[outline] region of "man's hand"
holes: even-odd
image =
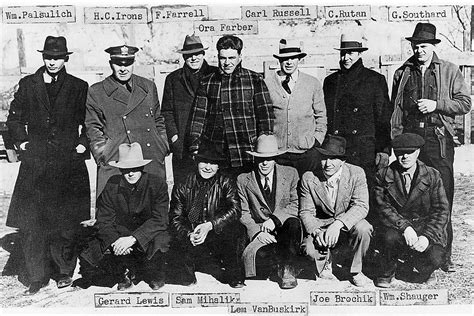
[[[24,142],[19,145],[19,146],[21,150],[26,150],[26,145],[30,142]]]
[[[316,242],[319,247],[323,248],[327,247],[327,244],[324,238],[324,232],[320,231],[318,231],[314,237],[315,242]]]
[[[381,169],[389,165],[389,156],[388,154],[383,152],[378,152],[380,153],[376,153],[376,157],[375,162],[377,169]]]
[[[429,240],[424,236],[419,236],[417,241],[416,241],[412,247],[413,250],[420,252],[424,252],[427,248],[429,244]]]
[[[272,219],[268,218],[265,222],[264,221],[260,227],[260,230],[263,232],[270,232],[274,231],[276,227],[275,224]]]
[[[403,233],[406,243],[409,247],[412,247],[418,240],[418,236],[414,229],[410,226],[408,227],[407,227]]]
[[[329,226],[325,233],[324,239],[328,247],[334,247],[337,243],[340,233],[341,228],[345,225],[339,220],[336,220]]]
[[[196,227],[191,235],[192,237],[191,242],[194,246],[202,244],[205,240],[208,234],[212,229],[213,227],[211,222],[208,222],[197,225]]]
[[[275,243],[277,242],[275,236],[267,232],[263,231],[259,233],[256,238],[261,242],[264,244],[269,245],[267,244]]]
[[[78,144],[75,149],[77,150],[75,151],[79,154],[81,154],[85,152],[86,150],[85,146],[81,144]]]
[[[417,102],[419,111],[424,114],[430,113],[434,111],[436,108],[437,101],[426,99],[419,99]]]
[[[125,237],[121,237],[117,239],[114,243],[112,243],[113,250],[115,255],[125,255],[130,253],[132,249],[131,248],[136,242],[136,238],[132,236],[129,236]]]

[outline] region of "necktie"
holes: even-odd
[[[403,173],[403,176],[405,188],[407,193],[411,192],[410,191],[411,183],[411,177],[409,173]]]
[[[55,82],[57,81],[56,77],[51,77],[51,84],[57,83]]]
[[[131,93],[132,91],[132,87],[130,83],[128,82],[127,81],[126,86],[127,90]]]
[[[265,176],[264,191],[267,196],[270,196],[271,190],[269,183],[269,178],[266,176]]]
[[[291,80],[291,75],[286,75],[286,78],[282,81],[282,85],[285,90],[288,94],[291,94],[291,90],[289,86],[290,78]]]

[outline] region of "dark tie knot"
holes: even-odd
[[[291,79],[291,75],[288,74],[283,81],[282,84],[283,87],[288,94],[291,94],[291,90],[289,86],[289,83]]]

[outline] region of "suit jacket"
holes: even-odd
[[[188,139],[189,135],[189,115],[195,96],[195,92],[185,78],[183,67],[169,74],[166,78],[164,86],[162,104],[162,113],[165,121],[169,144],[171,145],[173,153],[180,160],[184,154],[186,157],[190,144]],[[218,69],[213,66],[209,66],[204,59],[200,72],[203,78]],[[178,140],[173,144],[170,139],[175,135],[178,135]]]
[[[88,173],[84,161],[90,157],[88,142],[84,128],[85,104],[88,87],[86,82],[67,73],[64,67],[57,76],[58,93],[54,103],[50,102],[43,75],[45,71],[44,65],[33,74],[25,77],[20,80],[18,89],[11,104],[7,121],[9,132],[17,146],[27,141],[26,150],[20,151],[21,163],[7,218],[7,226],[23,229],[31,229],[40,224],[44,230],[46,225],[56,229],[60,227],[68,229],[80,228],[79,223],[90,217],[90,194]],[[87,150],[82,154],[78,154],[75,149],[81,143]]]
[[[274,131],[279,143],[279,148],[287,149],[291,152],[300,153],[312,148],[317,141],[319,146],[323,142],[327,129],[326,107],[324,101],[322,86],[318,79],[300,71],[291,95],[288,95],[282,86],[281,80],[276,71],[269,74],[265,81],[268,87],[272,101],[275,115],[275,126]]]
[[[239,175],[237,181],[238,191],[241,204],[242,212],[241,222],[246,226],[248,236],[251,240],[260,230],[261,224],[271,217],[277,227],[281,226],[289,217],[298,217],[298,202],[297,187],[299,179],[297,171],[292,167],[275,164],[276,177],[275,200],[275,208],[271,209],[258,185],[259,178],[256,171],[253,171]]]
[[[431,167],[427,166],[422,162],[418,160],[418,174],[412,184],[408,195],[405,193],[403,180],[398,170],[398,162],[396,161],[389,166],[378,171],[376,178],[376,184],[374,193],[375,197],[375,211],[378,214],[382,224],[387,227],[393,228],[403,233],[406,228],[410,226],[420,235],[427,237],[431,244],[438,244],[445,248],[447,240],[447,235],[446,228],[450,210],[449,205],[442,182],[440,174],[437,170]]]
[[[362,168],[345,162],[343,165],[335,207],[332,207],[326,190],[323,181],[311,171],[306,172],[303,176],[301,183],[300,204],[300,209],[299,214],[303,222],[306,231],[310,234],[316,233],[316,231],[326,227],[331,224],[336,220],[342,221],[347,229],[349,230],[358,222],[367,216],[369,208],[369,198],[367,184],[365,174]]]
[[[169,247],[170,237],[168,231],[168,206],[169,200],[166,181],[152,174],[143,173],[134,191],[130,190],[130,186],[121,175],[112,176],[107,183],[102,194],[97,199],[97,221],[94,227],[96,231],[95,238],[89,243],[89,247],[80,256],[95,266],[102,258],[104,253],[114,241],[121,237],[128,236],[133,236],[137,239],[138,248],[145,253],[148,260],[159,250],[166,252]]]
[[[147,172],[164,176],[164,159],[169,150],[164,121],[160,111],[160,105],[156,86],[152,81],[132,74],[133,89],[131,94],[111,76],[91,86],[87,98],[87,109],[85,122],[93,156],[98,164],[97,187],[97,196],[99,196],[108,180],[113,174],[119,174],[119,170],[108,165],[108,162],[118,160],[118,149],[120,144],[138,142],[142,148],[144,159],[152,159],[151,163],[144,167]]]

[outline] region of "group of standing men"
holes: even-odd
[[[27,294],[35,294],[53,277],[59,287],[70,286],[78,254],[76,241],[81,234],[80,222],[88,218],[90,205],[88,176],[84,161],[90,148],[98,167],[95,233],[81,254],[85,269],[98,278],[97,271],[107,256],[119,260],[119,289],[128,289],[136,276],[131,266],[144,262],[143,277],[154,290],[164,285],[164,254],[171,248],[168,264],[180,266],[181,284],[195,284],[194,269],[216,254],[226,267],[225,281],[233,287],[243,287],[245,278],[257,276],[257,262],[264,257],[276,259],[276,278],[282,288],[293,288],[297,285],[294,259],[301,249],[316,262],[317,274],[321,277],[327,264],[327,253],[344,239],[352,248],[351,281],[356,285],[366,285],[367,279],[362,272],[362,261],[375,229],[383,264],[375,283],[382,287],[389,287],[396,271],[397,255],[409,252],[424,283],[440,265],[445,271],[451,270],[452,227],[450,222],[454,188],[453,164],[454,156],[454,116],[467,113],[471,107],[469,92],[458,67],[438,58],[434,50],[437,43],[435,26],[429,23],[418,23],[410,40],[414,54],[395,74],[391,103],[385,77],[363,66],[361,53],[366,50],[359,35],[343,33],[339,49],[341,69],[325,78],[323,86],[316,78],[299,71],[298,65],[306,55],[295,42],[281,40],[277,57],[281,68],[264,78],[241,65],[243,41],[235,36],[225,35],[217,41],[218,67],[209,66],[204,58],[206,48],[197,36],[186,36],[182,50],[185,65],[166,77],[161,110],[154,82],[132,74],[136,48],[127,45],[107,48],[113,75],[87,89],[87,83],[66,73],[64,66],[70,55],[63,37],[47,37],[42,53],[45,65],[34,74],[23,78],[11,106],[7,124],[23,159],[6,224],[20,229],[30,284]],[[164,159],[170,148],[173,155],[174,187],[170,204],[165,182]],[[397,160],[388,165],[392,147]],[[84,285],[95,283],[92,276]]]

